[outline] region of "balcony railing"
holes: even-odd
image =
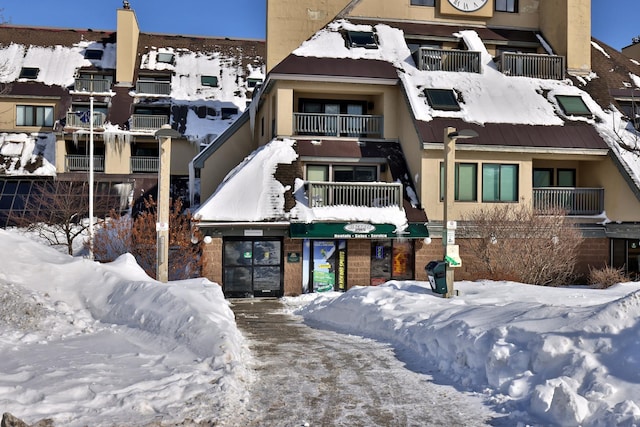
[[[90,121],[89,119],[90,115],[89,111],[78,111],[74,112],[67,112],[66,117],[66,126],[76,128],[90,128]],[[93,127],[101,127],[104,125],[106,118],[106,114],[99,112],[93,112]]]
[[[509,52],[505,52],[501,54],[500,63],[500,67],[503,74],[513,76],[519,76],[544,79],[553,79],[560,80],[564,79],[565,73],[565,58],[562,56],[538,54],[526,54]]]
[[[65,160],[65,168],[67,172],[80,171],[89,171],[89,156],[81,155],[66,155]],[[94,156],[94,171],[100,172],[104,172],[104,165],[105,161],[104,156]]]
[[[308,181],[306,184],[310,207],[348,206],[367,207],[402,207],[402,184],[398,183],[361,183],[329,182]]]
[[[383,133],[383,116],[365,115],[331,114],[299,113],[294,113],[294,132],[299,135],[349,136],[354,137],[382,137]]]
[[[132,173],[151,172],[158,172],[159,168],[159,157],[139,156],[131,156],[131,169]]]
[[[561,209],[566,211],[568,215],[600,215],[604,210],[604,188],[585,188],[563,187],[546,187],[544,188],[533,188],[533,208],[542,212],[554,209]]]
[[[476,51],[451,50],[443,49],[420,48],[418,52],[418,66],[420,70],[427,71],[441,71],[462,72],[481,73],[480,62],[480,52]]]
[[[149,81],[136,81],[136,92],[139,94],[165,95],[170,95],[171,91],[171,82]]]
[[[111,87],[111,81],[104,79],[96,79],[79,78],[75,79],[74,90],[78,92],[86,92],[90,93],[95,92],[102,93],[109,92]]]
[[[135,131],[136,130],[157,130],[161,128],[163,124],[168,124],[168,116],[162,115],[151,115],[135,114],[131,116],[130,123],[130,129]]]

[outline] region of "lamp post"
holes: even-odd
[[[443,297],[448,298],[455,296],[454,283],[454,267],[459,267],[461,264],[458,253],[458,247],[455,243],[455,237],[456,221],[451,219],[455,197],[455,141],[460,138],[464,139],[477,137],[478,133],[472,130],[466,129],[458,131],[452,127],[448,127],[444,129],[444,162],[445,169],[444,184],[445,188],[444,201],[443,236],[444,256],[446,263],[446,276],[447,292]]]
[[[89,197],[89,259],[94,261],[94,121],[93,117],[94,111],[94,97],[90,95],[89,127],[90,131],[89,142]]]
[[[162,128],[155,132],[155,136],[159,141],[159,160],[158,183],[157,210],[157,221],[156,225],[157,239],[157,247],[156,268],[157,280],[164,283],[168,281],[169,230],[170,171],[171,151],[171,141],[172,137],[181,137],[180,133],[170,127],[170,125],[163,125]]]

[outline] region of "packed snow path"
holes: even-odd
[[[251,387],[246,405],[234,414],[234,419],[222,424],[229,426],[382,426],[497,426],[501,420],[490,418],[498,416],[483,406],[481,397],[462,393],[449,386],[433,384],[430,376],[412,371],[395,357],[393,349],[388,345],[364,338],[311,328],[302,323],[301,319],[286,312],[278,300],[232,300],[232,306],[238,326],[246,337],[254,357],[255,380]]]

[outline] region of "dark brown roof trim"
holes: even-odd
[[[303,57],[291,54],[282,61],[271,70],[271,74],[292,75],[326,76],[351,77],[365,79],[386,79],[397,80],[398,76],[396,68],[390,62],[366,59],[332,58]]]

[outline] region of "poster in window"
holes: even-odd
[[[326,292],[334,290],[336,281],[336,271],[335,267],[336,261],[335,256],[336,246],[334,241],[325,241],[319,240],[313,242],[313,270],[312,274],[313,278],[313,289],[317,292]]]

